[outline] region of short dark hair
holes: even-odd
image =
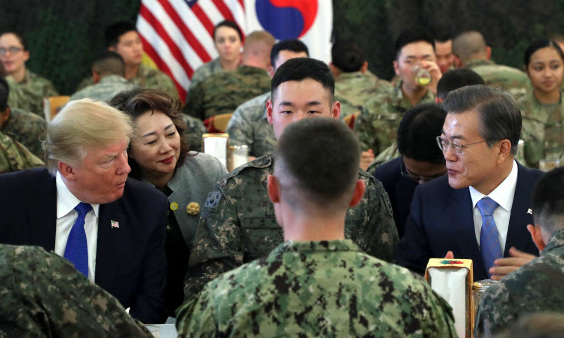
[[[442,76],[437,85],[437,97],[442,100],[445,100],[447,96],[450,92],[454,90],[465,86],[472,85],[485,84],[485,82],[479,74],[472,70],[467,68],[463,68],[459,69],[452,69],[448,71]]]
[[[340,120],[322,117],[316,118],[303,119],[288,126],[281,136],[274,153],[274,175],[283,176],[281,184],[288,190],[296,190],[303,194],[316,205],[331,205],[339,202],[354,190],[355,183],[358,179],[358,174],[360,158],[360,145],[352,131]],[[290,202],[302,204],[304,202],[292,198]],[[285,187],[283,182],[290,182]]]
[[[398,150],[402,155],[415,160],[436,163],[446,163],[442,151],[436,146],[436,137],[441,134],[442,129],[446,115],[446,112],[437,103],[428,103],[419,105],[407,111],[402,120],[398,129],[397,142]]]
[[[355,72],[360,71],[365,61],[365,58],[361,49],[354,42],[350,41],[336,41],[333,45],[331,50],[332,60],[333,65],[343,72]]]
[[[485,85],[474,85],[460,88],[450,92],[443,104],[443,108],[450,114],[455,114],[475,110],[478,112],[479,120],[478,130],[481,136],[486,140],[489,147],[493,147],[495,143],[501,140],[508,139],[511,143],[511,154],[516,155],[522,124],[522,118],[518,103],[512,95],[504,92],[499,89]]]
[[[559,45],[555,41],[548,39],[540,39],[531,43],[527,48],[524,53],[524,64],[526,69],[528,69],[529,64],[531,56],[538,50],[543,48],[550,47],[554,48],[557,52],[560,58],[564,61],[564,54],[562,50]]]
[[[550,234],[557,230],[564,227],[562,223],[564,219],[564,167],[559,167],[547,173],[538,180],[533,190],[531,197],[531,202],[535,224],[538,224]]]
[[[239,37],[241,42],[243,42],[243,35],[241,30],[237,23],[233,21],[229,20],[225,20],[218,23],[218,24],[214,26],[213,37],[213,38],[215,42],[216,34],[217,30],[221,27],[228,27],[233,29],[237,31]]]
[[[22,46],[24,51],[26,51],[28,50],[27,46],[27,42],[23,36],[23,35],[18,32],[14,31],[7,31],[2,33],[1,32],[0,36],[2,35],[9,34],[13,34],[19,41]]]
[[[100,75],[116,75],[125,76],[125,63],[123,59],[120,54],[110,51],[104,51],[97,56],[93,62],[92,66],[92,70]]]
[[[272,49],[270,54],[271,64],[274,67],[275,62],[278,57],[280,52],[284,50],[295,52],[295,53],[304,52],[309,56],[309,52],[308,48],[301,40],[297,39],[289,39],[280,41],[273,45]]]
[[[277,88],[281,84],[288,81],[301,81],[310,78],[320,83],[322,87],[328,90],[330,94],[330,102],[333,101],[335,86],[334,78],[331,70],[325,63],[319,60],[308,58],[295,58],[287,61],[281,66],[276,71],[271,82],[271,94],[272,100],[274,100]]]
[[[174,99],[164,92],[160,90],[152,89],[136,88],[131,90],[122,92],[113,97],[108,104],[130,116],[134,122],[140,116],[148,111],[157,112],[162,112],[172,120],[180,136],[181,141],[180,148],[180,156],[177,162],[175,170],[182,166],[186,158],[189,147],[184,138],[183,133],[187,128],[181,113],[181,104],[179,100]],[[139,164],[130,156],[128,160],[131,170],[130,176],[137,179],[142,179],[142,176]]]
[[[137,31],[136,27],[133,23],[126,21],[121,21],[113,24],[109,26],[105,29],[104,39],[106,48],[111,47],[116,47],[119,42],[120,37],[125,34],[131,31]]]
[[[8,99],[10,90],[9,85],[5,78],[2,76],[0,76],[0,112],[2,112],[6,110],[8,106]]]
[[[399,35],[395,42],[395,49],[394,47],[395,55],[395,60],[399,59],[399,56],[403,47],[411,43],[420,42],[418,41],[428,42],[432,47],[434,51],[435,49],[434,40],[431,34],[427,30],[423,29],[411,29],[403,32]]]

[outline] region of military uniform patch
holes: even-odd
[[[219,204],[222,198],[222,194],[218,191],[214,191],[209,194],[205,203],[204,208],[205,210],[209,211],[216,212]]]

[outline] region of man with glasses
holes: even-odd
[[[501,258],[516,255],[516,248],[530,254],[538,255],[538,250],[528,234],[526,226],[532,223],[529,198],[533,185],[541,175],[540,171],[524,167],[514,160],[521,129],[521,115],[516,101],[511,95],[494,88],[482,85],[465,87],[452,91],[442,104],[447,114],[438,143],[446,161],[447,176],[432,181],[417,188],[414,195],[404,235],[397,249],[397,263],[419,273],[423,273],[429,258],[446,256],[473,260],[474,279],[501,278],[493,263]],[[523,261],[530,260],[531,255],[520,253],[526,256]]]

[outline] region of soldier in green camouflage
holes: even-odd
[[[25,42],[21,36],[13,32],[7,32],[0,35],[0,59],[8,75],[13,81],[13,85],[18,88],[22,93],[18,100],[11,100],[12,107],[24,109],[42,116],[43,110],[43,97],[59,95],[50,81],[30,71],[26,68],[25,63],[29,58],[30,54],[28,50]]]
[[[405,112],[418,104],[434,102],[437,84],[442,75],[435,61],[434,42],[432,37],[424,31],[406,31],[399,36],[395,43],[396,59],[394,63],[395,72],[401,79],[393,88],[376,94],[366,102],[362,109],[361,113],[355,121],[354,130],[360,141],[363,150],[371,149],[376,156],[383,151],[395,141],[397,128]],[[424,85],[417,82],[418,69],[425,69],[431,77],[430,82]]]
[[[177,312],[177,331],[181,337],[204,336],[245,336],[249,337],[278,336],[314,337],[331,336],[427,336],[456,337],[450,306],[431,290],[430,286],[407,270],[368,255],[351,240],[346,238],[346,214],[362,199],[365,181],[359,178],[360,147],[354,135],[347,126],[331,118],[303,119],[287,127],[282,135],[274,156],[273,172],[268,176],[267,190],[274,207],[276,219],[284,231],[284,241],[267,256],[228,272],[206,286],[198,299],[184,304]],[[328,167],[340,170],[324,170]]]
[[[170,77],[164,73],[158,70],[142,64],[143,52],[143,46],[138,33],[134,24],[127,22],[117,22],[106,28],[105,35],[105,43],[107,50],[118,53],[123,59],[125,63],[125,78],[134,85],[143,88],[159,89],[165,92],[173,98],[179,99],[178,91]],[[94,77],[88,77],[81,82],[77,88],[77,91],[94,84]]]
[[[468,31],[460,34],[453,40],[452,49],[455,56],[455,65],[459,68],[468,68],[479,74],[484,80],[487,85],[497,87],[513,95],[517,99],[521,99],[530,89],[530,83],[525,73],[515,68],[497,64],[490,60],[491,54],[491,48],[487,46],[484,38],[481,33],[474,31]]]
[[[183,119],[185,122],[187,127],[183,134],[185,140],[189,146],[190,150],[198,151],[202,151],[202,138],[203,134],[207,132],[204,123],[199,119],[189,116],[185,114],[182,114]]]
[[[26,112],[20,109],[10,107],[7,103],[11,94],[11,89],[7,81],[0,76],[0,131],[6,135],[23,144],[27,149],[40,158],[44,157],[41,141],[45,135],[47,125],[44,119],[32,113]]]
[[[224,70],[218,57],[208,62],[197,68],[190,80],[190,84],[189,91],[192,91],[200,83],[205,79],[220,72],[224,71]],[[186,101],[187,103],[189,99],[187,95]]]
[[[271,34],[265,31],[257,31],[247,35],[243,54],[242,65],[232,72],[221,72],[205,79],[191,91],[184,112],[187,114],[204,120],[216,115],[229,113],[233,113],[237,106],[256,96],[268,91],[271,83],[267,71],[270,66],[270,53],[275,40]]]
[[[5,173],[29,169],[44,166],[44,162],[29,151],[25,146],[0,132],[0,174]]]
[[[71,96],[69,100],[76,100],[86,98],[94,100],[107,102],[120,92],[130,90],[136,87],[125,79],[125,64],[123,59],[118,53],[107,51],[99,55],[94,61],[92,65],[93,81],[95,84],[88,86],[78,91]]]
[[[39,247],[0,244],[0,308],[0,337],[100,337],[119,336],[152,337],[151,333],[139,322],[130,317],[119,302],[111,295],[90,281],[73,267],[71,263],[54,253],[50,253]]]
[[[476,318],[475,337],[490,336],[512,326],[519,318],[528,313],[543,312],[562,312],[564,308],[564,255],[564,193],[562,187],[564,183],[564,168],[557,168],[539,179],[533,191],[531,200],[534,225],[527,226],[533,240],[541,252],[540,257],[536,258],[505,277],[498,283],[488,288],[480,303]]]
[[[352,42],[346,42],[338,41],[333,44],[332,51],[332,61],[330,65],[335,78],[335,95],[341,104],[341,116],[345,116],[360,112],[365,103],[376,94],[381,93],[388,93],[393,89],[392,85],[387,81],[380,79],[376,76],[368,71],[368,64],[360,48]]]
[[[524,142],[524,154],[527,165],[533,167],[538,168],[541,160],[562,160],[564,153],[564,104],[561,97],[563,92],[560,88],[564,74],[564,55],[557,43],[547,39],[542,39],[533,42],[525,51],[525,68],[532,85],[533,90],[525,96],[520,99],[521,110],[523,118],[523,125],[521,138]]]
[[[244,263],[266,255],[283,241],[282,229],[276,222],[273,205],[269,202],[266,184],[268,175],[272,173],[273,163],[271,155],[266,155],[236,169],[217,183],[202,209],[202,216],[193,244],[185,287],[185,299],[193,299],[207,282]],[[268,117],[277,138],[281,135],[286,125],[298,120],[312,116],[322,116],[338,118],[340,104],[333,99],[334,81],[328,66],[321,61],[305,58],[296,58],[287,61],[278,69],[273,79],[273,101],[267,101]],[[366,172],[359,170],[357,177],[365,183],[366,190],[358,206],[348,209],[345,224],[345,236],[354,241],[367,254],[388,261],[392,261],[394,246],[399,240],[392,216],[390,202],[381,184]]]
[[[276,141],[272,128],[267,119],[266,102],[271,99],[269,91],[250,100],[237,107],[231,118],[227,127],[227,132],[230,138],[230,144],[237,145],[248,145],[250,156],[258,157],[272,153],[276,145]],[[270,75],[273,76],[275,72],[286,60],[299,57],[308,57],[309,55],[307,46],[298,39],[281,40],[273,46],[270,53],[271,66],[269,70]]]

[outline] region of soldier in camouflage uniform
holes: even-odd
[[[377,94],[367,101],[363,107],[361,113],[355,121],[354,130],[360,141],[363,150],[371,149],[376,155],[383,151],[395,141],[397,129],[404,113],[418,104],[434,102],[437,84],[442,75],[435,61],[434,44],[433,38],[423,31],[406,31],[399,36],[395,43],[396,57],[394,67],[396,74],[402,78],[394,88]],[[415,67],[426,69],[431,74],[431,81],[426,87],[416,83]]]
[[[339,42],[333,43],[332,52],[332,61],[330,65],[335,78],[335,94],[341,104],[341,116],[345,116],[360,112],[364,104],[375,95],[379,93],[386,93],[392,90],[392,85],[387,81],[380,79],[368,71],[368,64],[364,57],[363,53],[357,45],[351,42]]]
[[[360,150],[358,142],[348,127],[333,119],[324,117],[299,121],[286,128],[275,152],[275,165],[268,179],[268,192],[274,207],[276,217],[284,231],[284,243],[280,244],[267,256],[229,272],[208,284],[198,299],[187,303],[178,310],[177,326],[180,337],[229,335],[240,336],[388,336],[431,335],[445,337],[456,337],[450,307],[423,281],[407,270],[365,254],[351,239],[345,239],[345,219],[349,209],[361,200],[365,182],[358,177]],[[326,171],[325,167],[339,168],[339,171]],[[409,299],[403,297],[406,292],[410,294]],[[307,142],[313,138],[319,142]]]
[[[0,315],[0,337],[100,337],[119,336],[152,337],[151,333],[139,322],[130,317],[119,302],[111,295],[90,281],[73,267],[71,263],[54,253],[50,253],[39,247],[0,244]]]
[[[207,132],[206,128],[203,122],[199,119],[189,116],[185,114],[181,114],[187,126],[185,131],[183,135],[185,140],[189,146],[189,149],[195,151],[202,151],[202,138],[203,134]]]
[[[479,74],[484,80],[487,85],[497,87],[511,94],[517,99],[523,97],[530,89],[530,83],[525,73],[515,68],[497,64],[490,60],[491,54],[491,48],[487,46],[482,34],[476,31],[469,31],[459,34],[453,41],[452,47],[455,58],[455,63],[458,68],[467,68],[472,70]]]
[[[265,31],[257,31],[248,35],[245,42],[242,64],[235,72],[221,72],[207,78],[195,87],[190,93],[185,109],[185,113],[204,120],[216,115],[229,113],[233,113],[238,106],[248,100],[267,91],[270,86],[270,78],[266,72],[270,66],[270,53],[275,40],[271,34]]]
[[[17,171],[40,167],[44,165],[43,161],[34,155],[24,146],[18,142],[0,132],[0,173],[12,172]]]
[[[143,88],[158,89],[163,91],[175,99],[179,99],[179,95],[174,83],[168,75],[158,70],[142,64],[143,52],[143,46],[138,33],[134,24],[127,22],[117,22],[108,27],[105,32],[105,43],[107,50],[115,52],[121,55],[125,63],[125,78],[134,85]],[[77,88],[77,91],[94,84],[93,77],[88,77],[81,82]]]
[[[185,285],[185,299],[191,299],[200,291],[207,282],[225,272],[252,260],[266,255],[283,241],[282,228],[275,222],[274,209],[268,198],[266,183],[268,175],[272,173],[272,155],[266,155],[236,169],[217,183],[216,188],[208,196],[196,234],[190,258],[190,265]],[[332,98],[334,82],[330,70],[322,61],[304,58],[290,59],[280,67],[273,79],[273,88],[275,92],[282,85],[281,93],[287,93],[287,87],[291,89],[293,94],[274,100],[296,101],[296,106],[280,107],[269,101],[269,118],[273,126],[275,136],[279,137],[287,124],[312,115],[337,118],[339,114],[339,106]],[[365,253],[384,260],[391,261],[394,247],[398,240],[397,232],[392,218],[390,202],[381,184],[361,169],[357,175],[366,184],[366,191],[358,206],[349,209],[345,222],[345,236],[353,240]],[[320,101],[317,105],[304,107],[303,101]],[[296,91],[294,86],[300,86],[301,90]]]
[[[258,157],[269,154],[274,150],[276,143],[273,130],[267,119],[266,102],[271,99],[269,91],[250,100],[237,107],[227,126],[227,132],[230,138],[230,144],[237,145],[248,145],[250,156]],[[271,67],[269,71],[271,76],[288,59],[300,57],[309,57],[308,48],[304,43],[297,39],[281,40],[273,46],[270,53]]]
[[[30,71],[26,68],[25,63],[29,58],[30,55],[25,42],[22,37],[13,32],[7,32],[0,35],[0,59],[8,75],[13,82],[12,85],[20,90],[22,93],[18,100],[12,100],[13,107],[24,109],[42,116],[43,110],[43,97],[59,95],[50,81]]]
[[[498,333],[504,329],[511,326],[516,320],[528,313],[551,311],[556,312],[564,312],[564,247],[564,192],[562,188],[564,184],[564,168],[557,168],[539,179],[532,195],[532,206],[533,218],[535,226],[529,225],[528,229],[534,242],[541,252],[540,257],[536,258],[502,279],[498,284],[492,286],[487,290],[480,303],[476,318],[475,337],[488,336]]]
[[[94,61],[92,65],[93,80],[95,84],[86,87],[73,94],[69,100],[76,100],[85,98],[89,98],[93,100],[103,101],[107,102],[120,92],[130,90],[136,87],[125,79],[125,64],[123,59],[118,53],[107,51],[99,55]]]
[[[189,91],[192,91],[200,83],[205,79],[220,72],[224,71],[221,65],[219,58],[216,58],[203,65],[196,69],[190,81],[190,86]],[[188,102],[188,96],[185,101]]]

